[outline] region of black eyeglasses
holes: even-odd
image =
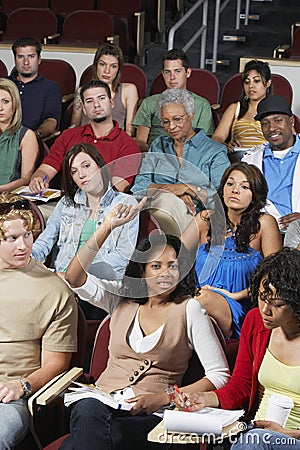
[[[26,200],[19,200],[14,202],[4,203],[0,203],[0,213],[1,215],[9,213],[12,210],[31,210],[29,201],[25,199]]]

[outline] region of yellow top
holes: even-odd
[[[260,121],[255,121],[254,119],[251,121],[244,118],[238,119],[238,115],[240,110],[240,104],[238,101],[237,107],[235,113],[235,118],[232,125],[231,134],[232,139],[239,141],[242,148],[248,148],[265,143],[266,141],[262,133]]]
[[[265,420],[268,402],[268,400],[271,394],[281,394],[289,397],[294,401],[294,406],[289,416],[285,427],[289,429],[296,429],[300,427],[300,366],[289,366],[281,362],[273,356],[271,352],[267,350],[261,365],[258,376],[258,381],[264,388],[264,393],[258,410],[255,417],[255,420]]]

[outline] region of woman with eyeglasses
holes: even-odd
[[[153,141],[149,150],[144,156],[139,173],[131,190],[136,195],[148,195],[151,199],[151,211],[159,222],[164,232],[179,236],[197,212],[203,209],[203,202],[210,202],[213,194],[218,187],[223,173],[229,163],[225,146],[218,143],[207,137],[203,129],[197,130],[193,129],[192,124],[194,113],[194,99],[191,93],[185,89],[166,89],[159,97],[157,105],[157,114],[161,119],[161,123],[168,135],[159,137]]]
[[[138,92],[135,83],[121,83],[120,81],[123,63],[123,54],[121,48],[113,44],[105,43],[98,48],[94,58],[92,69],[92,78],[95,80],[100,80],[109,85],[114,103],[112,114],[113,119],[119,123],[119,127],[125,130],[129,136],[133,136],[134,130],[132,123],[134,117],[137,109],[138,100]],[[87,123],[87,118],[84,114],[80,94],[80,87],[78,92],[76,93],[73,106],[71,125],[78,126]]]
[[[197,215],[195,221],[189,225],[182,235],[182,240],[191,252],[196,251],[196,272],[198,284],[201,288],[199,300],[208,313],[215,318],[223,332],[225,337],[239,337],[242,323],[247,312],[250,308],[250,301],[248,289],[253,271],[262,258],[282,248],[282,241],[277,223],[273,216],[261,212],[265,205],[268,190],[266,181],[261,171],[255,166],[242,162],[238,162],[228,167],[223,175],[215,202],[215,208],[212,212],[203,211]]]
[[[35,167],[39,150],[37,140],[34,132],[26,127],[22,126],[22,115],[21,102],[19,92],[15,84],[8,79],[0,78],[0,172],[0,191],[11,191],[28,184]]]
[[[183,399],[193,412],[208,406],[230,409],[246,408],[246,422],[254,418],[254,429],[243,434],[236,438],[236,443],[232,446],[232,450],[239,450],[248,449],[252,443],[253,448],[260,450],[300,449],[300,388],[299,384],[300,376],[300,279],[299,275],[300,261],[300,252],[295,249],[284,248],[280,251],[265,258],[256,269],[250,287],[251,293],[255,306],[247,315],[242,328],[238,353],[232,377],[226,386],[213,392],[193,394],[183,394]],[[282,394],[291,398],[295,404],[289,415],[285,427],[274,421],[266,420],[266,416],[268,400],[272,394]],[[176,401],[179,406],[184,407],[177,397]]]

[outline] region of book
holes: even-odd
[[[202,434],[213,434],[216,436],[221,435],[223,428],[232,424],[240,418],[244,414],[244,410],[225,410],[217,408],[211,408],[207,407],[195,412],[189,412],[174,410],[165,410],[163,419],[165,430],[172,432],[178,432]]]
[[[48,188],[40,194],[41,193],[35,193],[30,190],[28,186],[24,187],[17,191],[16,192],[20,197],[26,198],[33,201],[38,201],[47,202],[50,200],[57,198],[61,196],[61,190]]]
[[[244,422],[236,421],[232,423],[232,424],[222,428],[222,434],[217,436],[213,434],[205,433],[201,434],[184,432],[175,432],[166,430],[164,426],[164,422],[163,420],[148,433],[147,440],[151,442],[165,443],[172,444],[202,444],[206,443],[215,445],[218,444],[222,445],[225,439],[229,437],[235,436],[246,429],[246,425]]]
[[[77,382],[73,382],[78,387],[69,387],[69,391],[64,394],[64,403],[67,407],[74,402],[84,398],[94,398],[99,400],[103,403],[115,409],[130,410],[135,403],[128,403],[124,400],[136,396],[131,388],[125,388],[126,395],[113,395],[106,392],[97,386],[84,384]]]

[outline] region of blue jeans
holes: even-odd
[[[7,404],[0,402],[0,450],[6,450],[13,449],[17,443],[19,443],[25,436],[28,430],[29,420],[29,414],[27,406],[27,401],[22,399],[18,399],[20,400],[12,401]]]
[[[284,434],[276,432],[269,430],[256,428],[249,431],[240,435],[237,439],[236,443],[232,445],[231,450],[247,450],[250,448],[255,448],[255,450],[296,450],[300,449],[300,440],[298,439],[292,438]]]
[[[72,410],[70,424],[71,435],[65,440],[60,448],[62,450],[134,450],[148,450],[157,449],[162,450],[166,449],[165,445],[152,443],[147,441],[147,435],[162,419],[154,415],[142,416],[130,416],[127,411],[121,411],[113,409],[105,405],[98,400],[94,399],[83,399],[76,403]]]

